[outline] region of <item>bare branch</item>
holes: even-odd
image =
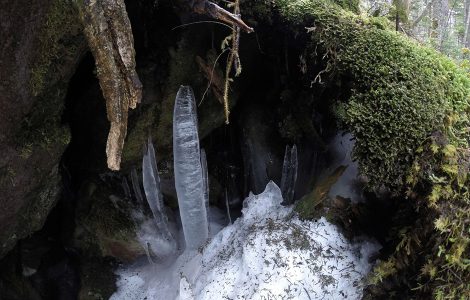
[[[238,27],[248,33],[254,32],[253,28],[248,26],[240,17],[239,15],[230,12],[222,8],[216,4],[210,1],[206,0],[194,0],[192,3],[192,10],[197,13],[207,15],[211,17],[222,21],[234,26]]]

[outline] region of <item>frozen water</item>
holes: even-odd
[[[160,180],[157,168],[154,148],[149,137],[145,153],[143,157],[142,170],[144,191],[149,205],[153,215],[157,231],[156,233],[155,250],[157,256],[164,257],[173,254],[176,249],[176,242],[172,234],[169,229],[167,216],[164,210],[163,201],[163,197],[160,191]]]
[[[209,208],[209,183],[208,170],[206,154],[204,149],[201,149],[201,163],[203,179],[204,187],[204,201],[206,209],[206,212]]]
[[[181,86],[177,94],[175,103],[173,119],[173,140],[174,162],[175,182],[181,219],[187,249],[197,249],[205,243],[208,237],[208,227],[207,214],[204,197],[205,189],[200,153],[195,99],[191,88],[186,86]]]
[[[354,146],[353,136],[348,133],[338,133],[329,145],[334,155],[334,160],[331,166],[331,169],[335,169],[339,166],[344,165],[348,167],[341,176],[331,188],[328,194],[333,200],[338,195],[349,199],[354,203],[365,201],[362,192],[361,184],[358,180],[358,175],[359,175],[357,162],[352,160],[352,153]]]
[[[282,194],[285,204],[292,204],[294,200],[294,196],[295,186],[297,178],[298,167],[297,152],[297,148],[295,144],[291,149],[287,144],[285,151],[285,153],[283,165],[281,179],[281,188]]]
[[[379,249],[377,243],[366,241],[348,242],[336,227],[322,218],[315,222],[302,221],[293,214],[292,206],[281,206],[282,199],[281,190],[271,181],[262,194],[249,196],[245,201],[241,217],[217,233],[201,251],[187,250],[172,263],[167,262],[151,267],[147,265],[137,265],[119,269],[118,291],[112,296],[112,300],[131,299],[137,300],[142,299],[195,299],[199,300],[230,299],[356,299],[362,298],[363,280],[371,268],[368,257]]]

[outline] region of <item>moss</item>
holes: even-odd
[[[30,88],[33,95],[38,97],[49,85],[49,80],[51,76],[55,76],[54,72],[60,71],[61,66],[55,63],[59,57],[70,55],[74,55],[78,46],[74,45],[73,40],[70,36],[74,37],[80,34],[82,29],[78,18],[78,12],[75,6],[70,1],[64,0],[54,0],[50,5],[43,26],[39,32],[39,40],[38,55],[35,63],[31,70]]]
[[[31,69],[29,86],[31,94],[36,98],[29,114],[25,117],[17,134],[17,140],[18,148],[22,158],[27,159],[31,154],[31,149],[40,148],[50,152],[59,148],[63,150],[70,140],[70,134],[68,128],[61,123],[61,118],[63,107],[63,100],[66,94],[68,81],[76,64],[84,50],[84,39],[81,33],[82,29],[78,17],[78,13],[73,4],[63,0],[54,0],[48,8],[43,26],[39,29],[38,46],[35,62]]]
[[[355,13],[359,13],[359,7],[360,1],[358,0],[334,0],[334,2],[344,9],[347,10],[351,11]]]
[[[131,215],[132,208],[132,203],[124,201],[110,192],[119,186],[115,183],[111,185],[100,180],[96,182],[88,182],[84,184],[80,190],[80,198],[76,216],[77,224],[76,236],[77,244],[82,250],[86,256],[101,257],[112,257],[122,261],[131,261],[135,259],[139,256],[145,254],[144,250],[138,242],[136,232],[136,226]]]
[[[42,228],[47,216],[56,203],[60,194],[60,177],[58,171],[58,167],[56,164],[49,173],[38,174],[38,176],[42,176],[42,179],[38,185],[38,187],[26,195],[25,205],[22,207],[18,216],[17,227],[12,230],[5,230],[0,233],[0,240],[5,241],[0,247],[0,253],[4,253],[12,248],[17,239],[25,237],[34,232]],[[9,172],[13,172],[13,170],[7,167],[6,171]],[[16,175],[9,173],[8,177]],[[13,183],[13,179],[7,179],[9,180]],[[2,183],[0,177],[0,183]]]
[[[359,162],[361,172],[369,177],[371,188],[383,185],[397,191],[404,183],[404,178],[414,156],[414,151],[423,140],[443,123],[444,118],[456,105],[461,107],[467,105],[470,83],[468,77],[449,60],[430,49],[423,47],[401,35],[389,30],[379,28],[367,20],[342,10],[327,1],[277,1],[282,15],[294,24],[311,24],[309,31],[312,42],[306,46],[312,49],[321,48],[328,59],[327,63],[334,70],[331,76],[346,76],[353,82],[352,95],[347,101],[338,104],[339,116],[343,126],[352,132],[356,140],[354,156]]]
[[[58,164],[52,168],[52,171],[43,178],[38,188],[30,193],[27,197],[33,199],[30,201],[25,201],[30,205],[22,212],[20,224],[21,228],[18,232],[22,232],[24,229],[36,231],[42,228],[47,216],[58,200],[61,190],[61,180],[58,169]],[[28,223],[28,229],[22,224]],[[21,233],[20,236],[26,235],[28,233]]]
[[[368,178],[368,187],[375,191],[383,187],[388,188],[398,199],[408,197],[399,203],[403,207],[394,218],[395,228],[390,234],[391,253],[376,270],[379,277],[376,298],[403,295],[407,298],[465,299],[470,297],[469,231],[470,197],[468,177],[470,161],[469,146],[470,79],[466,73],[447,58],[430,49],[422,46],[391,29],[384,19],[368,19],[344,10],[330,1],[310,0],[279,0],[271,2],[274,13],[280,16],[290,33],[307,41],[304,46],[309,53],[307,64],[317,64],[321,58],[329,73],[329,79],[347,81],[351,92],[341,99],[333,99],[340,125],[354,135],[356,141],[353,155],[359,164],[359,171]],[[403,221],[402,215],[415,216]],[[306,74],[313,79],[318,74]]]
[[[329,175],[319,182],[315,186],[312,192],[306,195],[296,203],[294,210],[298,213],[301,218],[306,219],[312,219],[318,217],[322,203],[326,199],[331,188],[338,180],[344,172],[348,166],[340,166]]]
[[[177,91],[181,85],[188,85],[193,88],[198,105],[198,117],[200,140],[214,129],[224,123],[223,106],[208,92],[203,103],[199,102],[207,86],[207,81],[201,73],[196,62],[196,56],[206,57],[206,52],[210,53],[211,49],[206,49],[210,44],[204,42],[211,37],[211,32],[199,27],[187,28],[181,36],[175,48],[169,47],[168,74],[165,79],[163,92],[161,97],[151,104],[144,106],[138,116],[132,116],[131,119],[135,117],[135,122],[129,122],[134,125],[130,129],[124,147],[123,156],[124,166],[141,160],[142,154],[142,148],[150,133],[155,144],[160,158],[169,155],[172,144],[172,132],[174,103]],[[239,94],[233,92],[231,96],[233,106],[236,102]]]

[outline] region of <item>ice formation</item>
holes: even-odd
[[[176,242],[172,234],[169,229],[168,220],[163,202],[163,197],[160,190],[160,180],[157,167],[155,153],[150,137],[144,152],[142,167],[142,176],[145,195],[148,203],[153,215],[156,227],[157,240],[158,240],[155,251],[157,256],[162,257],[173,254],[176,249]],[[137,187],[136,195],[140,192],[140,188]]]
[[[173,262],[165,262],[154,266],[144,265],[136,265],[118,270],[118,291],[112,296],[112,300],[129,299],[188,299],[192,300],[239,299],[361,299],[364,279],[371,266],[368,259],[379,248],[376,243],[365,241],[352,243],[347,241],[336,227],[322,218],[315,222],[302,221],[293,214],[291,206],[281,206],[282,196],[280,189],[271,181],[261,195],[250,195],[244,202],[242,217],[216,234],[201,251],[187,250]]]
[[[112,296],[112,300],[143,299],[169,300],[260,299],[358,299],[362,298],[363,280],[371,268],[369,257],[380,248],[377,243],[365,240],[352,242],[346,240],[337,227],[322,218],[314,222],[300,220],[293,211],[292,206],[282,206],[281,202],[292,203],[297,175],[297,151],[296,146],[286,148],[281,181],[281,189],[271,181],[260,195],[251,194],[243,203],[242,216],[223,228],[225,222],[223,214],[208,206],[209,195],[206,153],[199,148],[196,109],[193,91],[188,87],[182,86],[177,94],[174,112],[173,137],[175,182],[186,249],[184,251],[174,248],[165,260],[148,263],[141,260],[130,266],[123,266],[118,271],[117,292]],[[162,201],[154,149],[149,140],[143,160],[143,179],[145,193],[156,222],[143,221],[138,234],[140,240],[151,249],[166,250],[163,235],[171,236]],[[227,213],[230,220],[228,188],[225,191]],[[136,190],[137,175],[133,171],[132,182]]]
[[[297,152],[297,148],[294,144],[291,149],[287,144],[285,151],[284,159],[281,178],[281,190],[285,205],[286,204],[292,204],[294,200],[294,196],[295,186],[297,178],[298,167]]]
[[[201,163],[203,179],[204,187],[204,204],[205,202],[206,212],[209,208],[209,181],[208,172],[207,159],[206,154],[204,149],[201,149]]]
[[[341,165],[347,166],[347,168],[341,176],[331,188],[328,194],[333,200],[337,195],[350,199],[353,203],[365,201],[362,192],[362,188],[358,181],[358,166],[357,162],[352,160],[352,152],[354,145],[353,136],[349,133],[338,133],[330,143],[329,146],[333,154],[333,161],[331,165],[331,170]]]
[[[208,227],[207,214],[204,197],[205,191],[205,187],[201,162],[197,123],[196,106],[195,100],[192,89],[187,86],[181,86],[177,94],[175,103],[173,119],[173,144],[174,162],[175,182],[182,225],[187,249],[196,249],[205,243],[208,237]]]

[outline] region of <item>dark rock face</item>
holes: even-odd
[[[0,95],[0,207],[0,257],[4,256],[18,240],[41,228],[48,213],[55,203],[60,190],[59,185],[58,164],[69,139],[68,128],[61,123],[63,101],[68,81],[85,49],[85,43],[81,33],[81,26],[71,2],[54,0],[14,1],[0,0],[0,40]]]

